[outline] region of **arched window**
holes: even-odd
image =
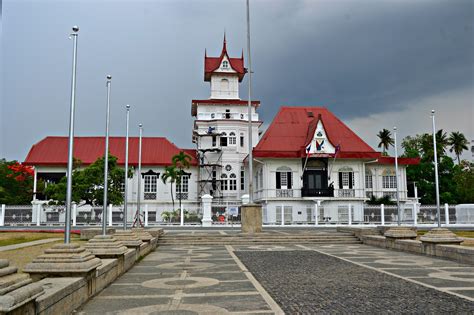
[[[233,173],[231,174],[230,175],[229,186],[229,190],[233,191],[237,190],[237,178],[235,174]]]
[[[226,140],[228,140],[226,132],[222,132],[220,136],[220,144],[221,146],[226,147],[228,145],[228,141]]]
[[[382,173],[382,187],[385,189],[392,189],[397,188],[397,183],[396,174],[394,169],[385,169]]]
[[[339,169],[338,177],[339,181],[339,189],[353,189],[354,185],[354,173],[352,168],[348,167],[343,167]]]
[[[227,79],[222,79],[221,82],[221,90],[224,91],[228,91],[229,89],[229,80]]]
[[[365,172],[365,188],[368,189],[372,189],[373,187],[373,178],[372,171],[370,169],[366,169]]]
[[[234,132],[230,132],[229,134],[228,143],[230,145],[236,145],[236,134]]]
[[[222,66],[224,68],[228,68],[229,64],[228,61],[223,61]]]
[[[292,189],[292,169],[286,166],[282,166],[277,168],[276,173],[276,189]]]
[[[221,181],[222,185],[221,183],[222,190],[228,190],[228,181],[227,176],[226,174],[222,174],[221,177]]]

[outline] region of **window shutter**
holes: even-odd
[[[287,175],[287,177],[288,189],[292,189],[292,172],[288,172]]]
[[[280,176],[280,172],[276,172],[276,189],[281,189],[281,183]]]
[[[353,172],[349,172],[349,189],[352,189],[353,187]]]
[[[343,188],[342,181],[342,172],[340,172],[338,173],[339,177],[339,189],[342,189]]]

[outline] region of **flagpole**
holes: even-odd
[[[252,90],[251,89],[251,84],[252,70],[251,65],[250,32],[250,21],[249,0],[246,1],[247,17],[247,40],[248,74],[249,79],[248,84],[248,144],[249,156],[248,154],[249,160],[249,170],[248,183],[249,203],[253,203],[253,154],[252,149],[253,151],[252,136],[252,117],[251,94]]]

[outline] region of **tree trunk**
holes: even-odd
[[[173,207],[172,211],[174,211],[175,205],[173,193],[173,182],[169,183],[172,185],[170,185],[171,193],[172,203]]]

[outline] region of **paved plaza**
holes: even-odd
[[[260,314],[369,313],[449,313],[474,314],[474,266],[464,265],[449,261],[382,249],[359,244],[333,245],[305,244],[258,245],[223,245],[201,246],[177,245],[161,246],[85,305],[78,313],[85,314]]]

